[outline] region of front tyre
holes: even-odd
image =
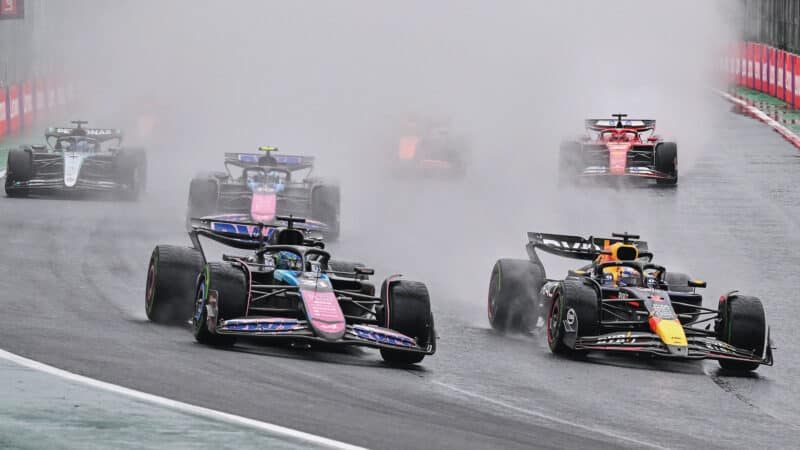
[[[666,174],[669,177],[665,179],[658,179],[656,184],[663,185],[676,185],[678,180],[678,160],[677,147],[676,143],[668,142],[658,143],[655,149],[654,161],[655,165],[655,169],[659,172]]]
[[[377,317],[379,326],[394,330],[414,339],[420,347],[424,349],[432,345],[435,346],[435,334],[433,316],[430,307],[429,294],[427,288],[423,283],[409,280],[385,280],[381,287],[381,297],[383,301],[383,310],[378,312]],[[387,363],[403,365],[413,364],[421,362],[426,357],[424,353],[381,348],[381,356]]]
[[[212,332],[209,328],[209,320],[217,320],[217,317],[209,318],[209,300],[207,279],[208,271],[206,271],[198,280],[196,292],[195,310],[192,319],[192,324],[193,334],[197,342],[208,345],[224,347],[234,345],[236,340],[234,336],[219,335]],[[217,313],[219,310],[219,297],[217,297]]]
[[[740,349],[752,351],[754,355],[759,357],[763,354],[766,343],[767,326],[764,309],[761,301],[757,297],[738,295],[729,295],[720,298],[718,309],[718,317],[714,327],[718,339]],[[722,368],[734,371],[753,371],[759,366],[760,362],[754,362],[723,359],[719,359],[719,363]]]
[[[599,329],[599,308],[597,292],[593,288],[586,285],[580,280],[566,279],[556,290],[551,301],[547,321],[547,342],[552,354],[566,354],[577,353],[574,349],[574,339],[583,336],[595,336]]]
[[[165,324],[177,324],[184,323],[191,317],[194,300],[194,286],[198,275],[203,270],[203,258],[201,253],[194,248],[166,245],[159,245],[154,248],[149,262],[146,286],[145,311],[148,319],[156,323]]]
[[[18,182],[22,182],[30,180],[34,173],[32,157],[32,152],[20,149],[15,149],[8,152],[5,182],[5,192],[8,197],[23,197],[27,196],[28,192],[27,188],[22,188],[14,186]]]

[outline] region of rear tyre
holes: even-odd
[[[236,336],[214,334],[208,329],[208,311],[209,291],[215,291],[218,317],[213,320],[222,320],[246,316],[248,296],[247,280],[244,271],[235,265],[226,263],[209,263],[197,283],[195,309],[192,321],[195,339],[201,343],[216,346],[232,346],[236,340]]]
[[[495,264],[491,273],[488,297],[488,319],[493,329],[502,332],[514,332],[527,331],[537,323],[539,317],[543,315],[543,307],[540,291],[546,280],[545,271],[541,264],[529,260],[515,259],[500,259]]]
[[[336,272],[334,275],[340,278],[367,279],[366,275],[359,275],[355,273],[356,268],[362,267],[366,267],[364,263],[338,260],[330,260],[328,263],[328,271]]]
[[[117,154],[116,165],[116,182],[124,186],[119,194],[124,200],[135,201],[143,191],[146,184],[146,171],[147,167],[146,160],[146,155],[143,149],[123,149]]]
[[[8,153],[6,169],[5,188],[6,195],[10,197],[22,197],[27,196],[28,192],[27,188],[19,188],[14,186],[15,182],[29,181],[33,175],[33,165],[31,152],[19,149],[14,149]]]
[[[720,299],[718,310],[718,316],[715,326],[716,335],[718,339],[740,349],[753,351],[755,355],[762,355],[766,339],[767,325],[764,310],[760,299],[751,296],[731,295]],[[719,363],[722,368],[734,371],[753,371],[761,364],[757,362],[751,362],[720,359]]]
[[[668,174],[670,178],[657,180],[657,184],[662,185],[673,185],[677,184],[678,178],[678,171],[677,167],[678,163],[677,154],[677,144],[670,142],[664,142],[657,145],[655,149],[655,167],[657,171]]]
[[[203,268],[203,258],[200,252],[192,248],[167,245],[158,245],[152,252],[149,265],[146,288],[145,308],[148,319],[154,322],[162,324],[177,324],[184,323],[191,317],[194,303],[194,287],[198,276]]]
[[[219,185],[216,178],[206,175],[199,175],[192,179],[190,186],[188,203],[187,222],[191,219],[204,217],[214,214],[217,209],[217,202],[219,194]]]
[[[582,353],[573,349],[565,343],[566,333],[574,333],[575,337],[597,335],[599,328],[599,308],[596,291],[579,280],[565,280],[555,292],[551,303],[547,321],[547,336],[548,346],[553,354],[569,354]]]
[[[683,273],[673,272],[666,272],[665,278],[664,280],[667,284],[669,288],[669,291],[686,293],[694,291],[694,289],[688,285],[688,284],[691,279],[689,275]]]
[[[580,143],[576,142],[562,142],[560,147],[559,158],[559,184],[575,184],[582,168],[582,147]]]
[[[385,280],[381,287],[381,297],[384,303],[383,308],[377,315],[379,326],[394,330],[414,339],[420,347],[425,348],[429,345],[435,345],[435,332],[428,291],[426,286],[420,282],[405,280]],[[404,365],[419,363],[426,355],[422,353],[382,348],[380,352],[382,357],[387,363]]]
[[[333,240],[338,239],[340,232],[340,190],[338,186],[332,185],[322,185],[313,189],[312,194],[312,199],[311,214],[312,218],[326,224],[330,229],[323,234],[326,239]]]

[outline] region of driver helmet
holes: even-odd
[[[254,191],[261,186],[266,182],[266,178],[264,174],[260,172],[256,172],[248,175],[247,180],[247,184],[251,191]]]
[[[292,252],[288,251],[281,251],[274,255],[275,263],[275,268],[285,270],[299,270],[300,262],[300,257],[296,254]]]
[[[89,145],[87,141],[83,140],[78,140],[76,143],[74,151],[79,152],[87,152],[89,149]]]
[[[618,278],[618,286],[641,286],[641,276],[639,272],[634,269],[627,267],[625,267],[620,270]]]
[[[276,193],[280,193],[285,189],[285,185],[281,177],[281,173],[276,171],[269,171],[269,179],[273,185],[274,189]]]

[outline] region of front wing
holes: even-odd
[[[246,318],[223,320],[216,327],[214,333],[225,335],[246,336],[264,338],[287,338],[331,344],[346,345],[356,345],[377,348],[385,348],[426,354],[430,355],[435,353],[435,343],[424,347],[419,346],[414,339],[390,329],[370,325],[354,324],[346,325],[345,334],[341,339],[335,340],[325,339],[316,335],[306,320],[300,320],[291,318],[261,317],[259,318]]]
[[[645,353],[663,357],[689,359],[727,359],[758,363],[771,366],[773,362],[770,340],[767,336],[763,354],[755,354],[751,351],[738,348],[710,336],[687,335],[688,347],[675,347],[664,344],[659,336],[653,333],[625,331],[627,332],[614,332],[592,337],[580,337],[575,340],[574,349],[579,350],[614,351],[640,353]]]
[[[126,187],[116,181],[114,170],[114,160],[106,157],[93,157],[85,159],[77,172],[77,177],[68,186],[65,180],[64,160],[61,155],[39,154],[34,154],[33,163],[34,175],[31,179],[23,181],[14,181],[8,185],[7,189],[15,189],[51,191],[59,190],[64,191],[107,191],[116,190]]]
[[[583,178],[604,177],[611,177],[622,178],[626,177],[633,178],[662,179],[669,179],[673,176],[655,170],[655,168],[646,166],[636,166],[626,167],[623,173],[613,173],[608,166],[588,166],[583,169],[579,176]]]

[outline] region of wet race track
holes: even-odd
[[[795,340],[800,301],[797,291],[800,263],[800,153],[758,121],[725,113],[713,131],[720,141],[696,156],[689,167],[683,167],[678,189],[556,189],[535,194],[501,219],[511,225],[494,234],[488,222],[458,224],[458,208],[477,207],[468,198],[503,194],[506,187],[436,182],[410,185],[406,204],[381,204],[381,188],[345,193],[343,239],[331,248],[372,263],[380,275],[404,271],[429,283],[439,336],[439,352],[411,370],[387,367],[374,350],[293,350],[283,346],[243,345],[229,351],[197,345],[187,330],[154,325],[144,319],[144,286],[148,256],[155,244],[189,242],[182,231],[185,196],[185,180],[177,180],[175,194],[148,193],[140,203],[0,198],[0,226],[7,231],[1,262],[0,290],[6,294],[0,321],[0,346],[8,351],[104,381],[373,448],[592,448],[621,447],[790,448],[800,434],[800,345]],[[503,336],[491,331],[484,314],[489,272],[496,257],[523,257],[527,230],[588,235],[624,231],[642,234],[660,263],[709,281],[704,306],[715,307],[719,295],[735,288],[763,299],[776,348],[774,367],[761,367],[753,376],[733,378],[719,373],[717,362],[682,362],[595,356],[580,361],[551,356],[541,336]],[[371,197],[376,210],[355,220],[348,218],[347,202],[367,202]],[[567,266],[561,261],[547,275],[559,278]],[[429,221],[409,220],[410,211],[430,217]],[[536,205],[539,198],[551,198],[546,209]],[[721,112],[730,107],[719,101]]]

